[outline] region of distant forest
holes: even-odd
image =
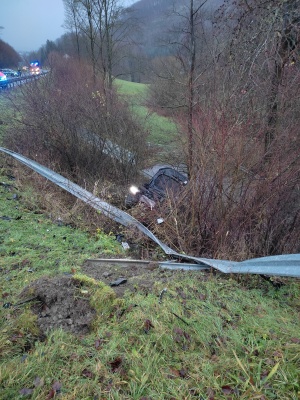
[[[17,66],[20,61],[21,61],[21,57],[9,44],[5,42],[0,39],[0,68],[7,68],[13,66]]]
[[[158,57],[168,56],[176,53],[176,49],[169,44],[177,40],[174,34],[178,35],[178,28],[182,22],[182,17],[186,14],[189,1],[175,0],[141,0],[121,12],[117,12],[119,20],[118,25],[114,19],[115,16],[112,18],[115,30],[115,36],[118,43],[116,47],[118,54],[117,59],[113,66],[113,76],[136,82],[148,82],[151,80],[152,72],[151,62]],[[74,21],[70,22],[70,15],[66,21],[67,30],[69,31],[55,41],[47,41],[41,48],[27,56],[28,59],[40,59],[42,64],[46,63],[49,54],[54,51],[70,56],[77,56],[88,59],[91,57],[89,44],[86,36],[87,27],[76,33]],[[207,25],[212,23],[213,16],[217,9],[223,4],[223,0],[209,0],[205,6],[206,21]],[[64,0],[66,5],[70,5],[70,0]],[[124,33],[124,37],[120,39],[120,33]],[[198,0],[194,4],[201,4]]]

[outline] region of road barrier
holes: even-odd
[[[125,226],[131,226],[135,227],[161,247],[166,254],[178,260],[183,260],[199,264],[199,270],[202,270],[204,266],[215,269],[227,274],[257,274],[265,276],[280,276],[300,278],[300,254],[290,254],[271,256],[247,260],[240,262],[225,260],[211,259],[196,257],[178,253],[162,242],[146,227],[132,216],[125,212],[97,197],[83,188],[46,167],[26,157],[7,149],[0,147],[0,151],[13,157],[25,165],[83,201],[87,204],[103,213],[104,215]],[[187,269],[179,263],[174,265],[174,261],[170,261],[170,268]],[[167,268],[167,264],[165,262],[162,267]]]
[[[8,77],[6,81],[0,81],[0,88],[3,89],[8,89],[13,88],[32,81],[37,79],[47,74],[47,72],[41,72],[40,74],[36,75],[30,75],[30,74],[17,77],[13,77],[9,78]]]

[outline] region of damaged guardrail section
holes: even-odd
[[[193,262],[199,265],[199,270],[203,269],[203,267],[212,268],[227,274],[258,274],[274,276],[300,277],[300,254],[290,254],[257,258],[238,262],[227,260],[210,259],[198,257],[194,257],[178,253],[163,243],[147,228],[137,220],[127,213],[93,195],[93,194],[53,171],[26,157],[7,149],[0,147],[0,151],[13,157],[17,160],[83,201],[92,207],[100,211],[108,217],[125,226],[134,226],[160,246],[165,253],[175,258]],[[185,269],[180,263],[178,263],[178,268]],[[170,264],[174,265],[174,263],[170,261]]]

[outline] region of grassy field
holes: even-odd
[[[135,114],[144,125],[149,132],[149,142],[154,145],[161,147],[162,150],[165,149],[169,151],[173,150],[174,143],[178,136],[178,132],[176,124],[169,118],[159,115],[148,108],[146,104],[148,86],[147,84],[137,83],[119,80],[117,79],[115,83],[120,94],[125,97],[128,102],[131,106]]]
[[[119,94],[128,96],[132,96],[133,98],[137,98],[137,96],[142,96],[140,97],[145,98],[147,95],[147,90],[148,86],[147,84],[132,82],[127,81],[119,79],[116,79],[114,82],[117,87],[118,91]]]

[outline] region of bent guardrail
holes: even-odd
[[[300,254],[291,254],[263,257],[238,262],[227,260],[210,259],[190,256],[185,254],[178,253],[162,242],[146,227],[143,224],[127,213],[97,197],[83,188],[46,167],[26,157],[7,149],[0,147],[0,151],[13,157],[25,165],[83,201],[87,204],[103,213],[104,215],[125,226],[131,226],[135,227],[161,247],[166,254],[177,259],[195,262],[199,265],[199,270],[203,269],[203,266],[210,267],[227,274],[255,274],[273,276],[280,276],[300,278]],[[184,269],[178,263],[178,269]]]

